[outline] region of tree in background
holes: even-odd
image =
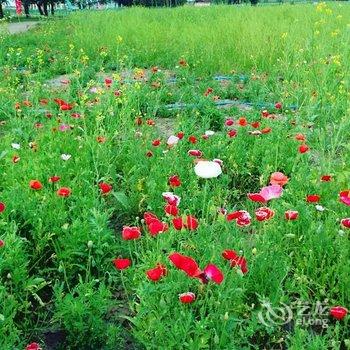
[[[1,20],[4,16],[3,8],[2,7],[2,3],[6,2],[4,1],[6,0],[0,0],[0,18]]]

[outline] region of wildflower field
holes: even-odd
[[[212,6],[207,8],[144,9],[132,8],[119,11],[85,11],[45,22],[25,34],[9,36],[4,23],[0,27],[0,350],[76,349],[238,349],[350,349],[350,240],[350,6],[347,2],[255,7]]]

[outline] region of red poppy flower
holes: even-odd
[[[332,181],[332,176],[330,175],[325,175],[321,176],[321,181],[324,182],[328,182]]]
[[[34,342],[26,346],[26,350],[40,350],[42,349],[39,344],[38,344]]]
[[[113,81],[111,78],[105,78],[105,84],[108,88],[109,87],[112,85]]]
[[[189,150],[188,153],[188,155],[197,157],[201,157],[203,153],[199,150]]]
[[[78,119],[82,116],[78,113],[73,113],[72,112],[71,117],[75,119]]]
[[[256,121],[257,122],[252,122],[251,125],[253,128],[259,128],[260,126],[260,122]]]
[[[231,267],[239,267],[241,270],[243,274],[249,273],[248,272],[247,262],[246,259],[242,256],[237,256],[237,257],[230,260]]]
[[[237,135],[237,131],[234,129],[232,129],[228,131],[227,134],[230,138],[236,137]]]
[[[239,256],[238,255],[234,250],[230,250],[228,249],[223,251],[222,255],[224,259],[229,260],[235,259]]]
[[[241,126],[247,126],[248,124],[247,119],[244,117],[240,117],[238,120],[238,124]]]
[[[251,223],[251,217],[249,213],[247,211],[243,210],[240,210],[227,214],[226,218],[228,222],[229,221],[235,220],[237,225],[241,227],[249,226]]]
[[[43,188],[43,186],[40,181],[36,180],[31,180],[30,183],[30,188],[34,189],[35,190],[39,190]]]
[[[146,122],[147,125],[151,126],[155,126],[156,124],[154,120],[152,119],[147,119]]]
[[[204,95],[205,96],[207,96],[213,92],[213,89],[209,87],[208,87],[205,92]]]
[[[346,228],[350,228],[350,218],[345,218],[341,220],[341,225],[345,227]]]
[[[295,135],[295,139],[298,141],[305,142],[306,140],[306,138],[303,134],[299,133]]]
[[[306,199],[307,201],[307,202],[311,203],[315,203],[320,201],[320,196],[318,195],[307,195]]]
[[[197,229],[199,224],[197,219],[194,217],[190,215],[188,215],[184,224],[185,227],[189,230],[195,230]]]
[[[64,104],[60,106],[60,110],[63,111],[68,111],[73,109],[73,105],[71,104]]]
[[[134,227],[124,226],[122,232],[122,238],[125,240],[130,240],[139,239],[141,236],[141,232],[139,227]]]
[[[285,211],[285,216],[286,220],[291,220],[289,221],[295,220],[297,219],[299,215],[298,211],[288,210],[289,211]]]
[[[183,67],[186,67],[188,65],[185,59],[180,59],[179,61],[179,65]]]
[[[299,153],[303,154],[304,153],[308,152],[309,151],[309,147],[305,144],[301,144],[303,145],[300,145],[298,149],[299,149]]]
[[[224,278],[224,276],[220,269],[215,265],[213,264],[208,264],[203,271],[203,273],[206,278],[207,279],[211,280],[217,284],[221,284]]]
[[[193,258],[183,255],[179,253],[174,253],[169,256],[169,260],[179,269],[185,272],[188,276],[193,277],[197,277],[201,272],[196,262]]]
[[[52,183],[58,182],[60,179],[60,177],[58,176],[53,176],[49,178],[49,182]]]
[[[151,223],[151,222],[155,221],[159,221],[158,217],[154,214],[150,212],[145,212],[144,214],[144,218],[146,225],[150,225]]]
[[[263,110],[261,114],[263,116],[261,117],[268,118],[270,114],[267,110]]]
[[[166,266],[159,263],[158,263],[156,267],[145,272],[148,278],[149,279],[153,281],[157,281],[167,274],[167,270]]]
[[[234,125],[234,120],[230,118],[231,119],[227,119],[225,122],[225,126],[230,126]]]
[[[181,140],[184,136],[184,132],[178,132],[177,135],[177,137]]]
[[[103,194],[107,194],[111,192],[113,188],[112,185],[108,184],[104,182],[100,182],[102,183],[98,183],[100,184],[98,185],[100,189]]]
[[[113,263],[116,269],[121,270],[127,269],[130,265],[131,267],[131,260],[127,258],[117,258],[113,260]]]
[[[40,99],[39,103],[44,106],[45,105],[49,104],[48,103],[48,99]]]
[[[265,221],[271,219],[275,214],[275,212],[269,208],[265,207],[260,207],[262,208],[258,208],[255,212],[256,219],[259,221]]]
[[[263,134],[267,134],[271,132],[272,130],[272,128],[268,127],[264,128],[261,130],[262,135]]]
[[[177,216],[178,214],[178,209],[175,205],[171,205],[170,204],[166,205],[164,209],[166,213],[173,216]]]
[[[191,135],[190,137],[189,135],[188,141],[193,144],[195,144],[197,142],[197,138],[195,136]]]
[[[287,184],[289,180],[288,177],[281,172],[275,172],[271,174],[270,180],[270,184],[272,185],[276,185],[283,186]]]
[[[63,188],[58,189],[58,191],[56,192],[58,196],[65,197],[69,197],[71,194],[71,189],[66,187],[61,187]]]
[[[96,139],[98,143],[105,143],[107,139],[105,138],[107,137],[102,136],[98,136]]]
[[[347,316],[348,310],[345,308],[341,306],[330,307],[330,315],[334,318],[340,321],[341,320]]]
[[[160,145],[161,142],[160,139],[155,139],[157,140],[152,141],[152,145],[156,147]]]
[[[5,204],[2,202],[0,202],[0,213],[4,212],[6,208]]]
[[[61,99],[55,98],[54,101],[58,106],[61,106],[67,104],[67,102]]]
[[[18,163],[20,161],[20,157],[16,155],[14,157],[13,155],[12,162],[14,163]]]
[[[163,233],[167,231],[169,229],[168,224],[164,223],[157,219],[157,220],[152,221],[148,226],[149,231],[152,236],[155,236],[159,234],[159,233]]]
[[[179,218],[173,218],[172,222],[175,229],[178,230],[183,230],[181,229],[185,226],[184,225],[183,221],[181,217],[177,217]]]
[[[191,292],[187,292],[185,293],[179,294],[179,298],[180,302],[186,304],[194,302],[196,298],[195,294]]]
[[[278,109],[282,109],[282,103],[281,102],[277,102],[275,105],[275,108]]]
[[[182,184],[181,183],[179,176],[175,175],[174,175],[170,177],[168,181],[169,185],[174,188],[174,187],[178,187]]]
[[[345,204],[345,205],[350,206],[350,190],[348,190],[340,192],[339,197],[340,197],[340,201]]]
[[[22,103],[23,105],[27,107],[31,107],[32,105],[32,103],[30,101],[26,100],[25,99]]]

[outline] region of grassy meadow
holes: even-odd
[[[8,36],[5,21],[0,26],[0,350],[121,349],[248,349],[350,349],[349,309],[350,305],[350,146],[350,5],[344,2],[295,5],[186,7],[167,9],[130,8],[119,11],[81,11],[53,20],[41,20],[37,28],[20,35]],[[228,108],[217,108],[217,103],[235,100]],[[187,105],[177,110],[178,103]]]

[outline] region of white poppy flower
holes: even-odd
[[[179,138],[177,136],[173,135],[172,135],[168,138],[167,143],[167,145],[172,146],[177,144],[179,140]]]
[[[13,149],[19,150],[20,148],[20,144],[14,143],[11,144],[11,145]]]
[[[202,178],[207,178],[205,179],[211,178],[218,177],[222,172],[221,166],[216,162],[212,161],[199,161],[196,165],[194,169],[196,175]]]
[[[216,133],[215,132],[211,130],[207,130],[206,132],[205,130],[205,135],[208,136],[212,136]]]
[[[62,154],[61,157],[62,160],[67,161],[71,158],[71,155],[69,154]]]

